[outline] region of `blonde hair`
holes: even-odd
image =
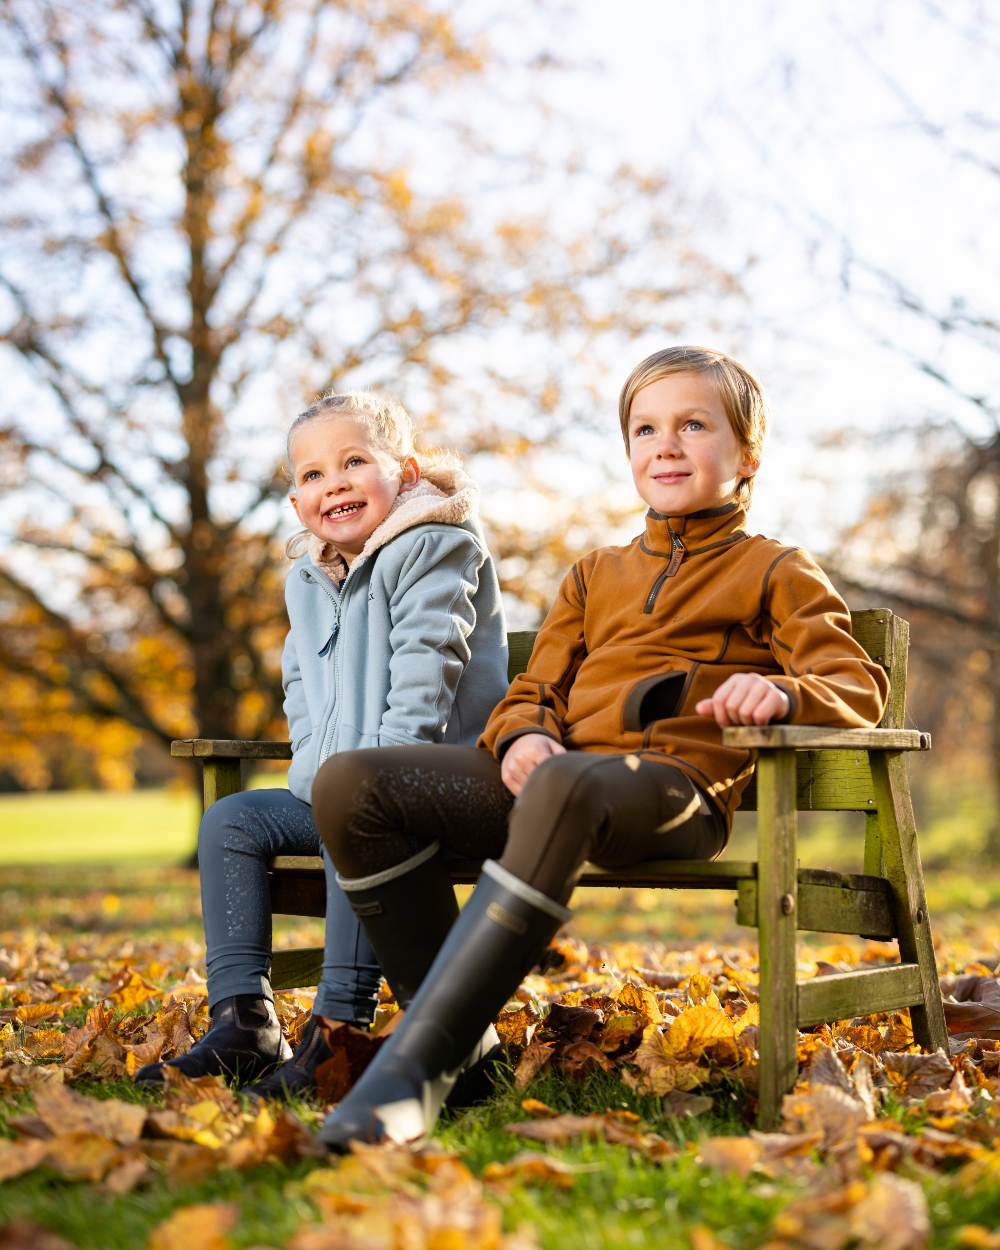
[[[677,346],[655,352],[636,365],[626,380],[619,397],[619,416],[625,447],[629,449],[628,423],[631,404],[638,391],[663,377],[682,372],[706,373],[715,383],[726,417],[742,449],[755,461],[760,459],[769,414],[767,402],[760,384],[743,366],[722,352],[693,346]],[[739,480],[735,494],[738,501],[745,505],[749,504],[752,494],[754,477],[744,477]]]
[[[391,395],[370,391],[326,394],[297,416],[289,428],[286,441],[287,472],[291,482],[290,493],[294,488],[292,446],[294,435],[308,421],[341,417],[351,418],[367,428],[375,445],[400,463],[411,457],[417,461],[421,477],[434,485],[445,488],[452,484],[454,472],[463,466],[460,457],[451,450],[438,448],[416,449],[412,419],[402,404]],[[304,552],[310,531],[303,529],[294,534],[286,543],[286,554],[291,558],[297,558]]]

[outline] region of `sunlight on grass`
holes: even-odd
[[[101,861],[176,862],[191,852],[196,840],[198,809],[194,794],[189,791],[148,790],[125,793],[93,792],[66,792],[0,796],[0,864],[40,864]]]

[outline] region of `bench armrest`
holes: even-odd
[[[217,759],[261,759],[290,760],[292,756],[291,744],[286,741],[260,741],[205,739],[186,739],[171,742],[171,755],[178,758]]]
[[[794,725],[771,724],[759,726],[743,726],[724,728],[722,732],[723,745],[757,750],[780,749],[812,750],[821,749],[858,749],[895,751],[912,750],[930,750],[931,734],[919,731],[898,729],[842,729]]]

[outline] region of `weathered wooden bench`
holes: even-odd
[[[928,1049],[948,1048],[904,752],[930,749],[929,735],[904,728],[908,623],[885,609],[852,613],[854,633],[869,655],[886,668],[891,684],[890,702],[879,728],[872,730],[838,730],[782,725],[725,729],[724,742],[757,751],[756,776],[742,799],[741,809],[757,811],[757,861],[654,861],[614,870],[587,864],[580,885],[728,889],[736,892],[738,922],[758,929],[760,959],[759,1120],[766,1127],[778,1120],[782,1098],[796,1079],[796,1030],[830,1021],[908,1007],[916,1042]],[[797,865],[797,811],[859,811],[865,818],[863,873],[849,873]],[[899,962],[796,981],[796,935],[798,930],[849,934],[898,943]],[[202,762],[205,806],[243,787],[243,766],[256,760],[291,758],[289,743],[193,739],[173,742],[172,754]],[[326,903],[321,859],[279,857],[271,865],[272,906],[276,914],[323,916]],[[275,951],[271,980],[278,989],[316,984],[321,964],[322,950]],[[509,635],[511,677],[525,669],[535,635],[526,631]],[[475,881],[480,865],[455,861],[455,882]]]

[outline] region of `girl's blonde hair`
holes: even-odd
[[[637,392],[645,386],[671,374],[689,372],[708,374],[715,383],[726,417],[742,449],[756,462],[760,459],[768,418],[768,406],[760,384],[742,365],[720,351],[690,346],[679,346],[661,350],[647,357],[634,368],[626,380],[619,397],[619,419],[627,451],[629,447],[628,421],[631,404]],[[747,506],[752,495],[754,477],[743,477],[737,485],[736,499]]]
[[[286,443],[287,471],[294,491],[294,475],[292,445],[295,432],[309,421],[347,417],[363,425],[369,430],[374,444],[400,463],[410,457],[416,459],[423,479],[446,490],[452,483],[455,471],[462,468],[461,458],[451,450],[438,448],[417,449],[415,445],[412,419],[402,404],[392,396],[372,391],[356,391],[322,396],[313,404],[297,416],[289,428]],[[286,545],[286,553],[291,558],[298,558],[305,550],[310,531],[303,529],[292,536]]]

